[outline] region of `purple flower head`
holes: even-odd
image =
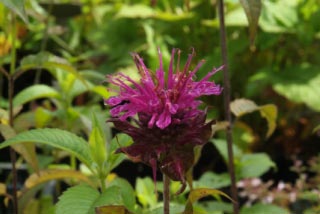
[[[206,112],[198,108],[201,102],[198,98],[204,95],[219,95],[222,90],[220,86],[209,80],[220,68],[211,70],[201,81],[195,81],[195,74],[204,62],[203,60],[192,70],[189,69],[193,55],[193,51],[189,56],[183,70],[180,70],[180,51],[173,48],[168,73],[164,71],[161,51],[159,51],[159,67],[154,74],[145,65],[141,57],[135,53],[132,54],[134,60],[141,77],[140,82],[136,82],[129,77],[121,73],[116,76],[107,76],[110,83],[119,87],[118,95],[108,99],[104,102],[111,107],[110,113],[113,118],[109,120],[114,123],[115,127],[133,138],[134,143],[128,147],[120,148],[119,151],[125,153],[133,159],[148,164],[153,168],[154,176],[157,168],[174,180],[179,180],[185,183],[185,173],[192,167],[194,160],[194,147],[197,145],[203,145],[207,142],[211,135],[211,129],[212,121],[205,124]],[[176,54],[178,55],[177,64],[174,69],[174,59]],[[135,124],[128,122],[130,117]]]

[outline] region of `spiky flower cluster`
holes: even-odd
[[[201,81],[194,81],[195,74],[205,61],[201,61],[193,70],[189,70],[193,55],[193,51],[189,56],[183,70],[179,70],[180,65],[180,51],[173,48],[168,73],[164,71],[161,51],[159,51],[159,67],[154,74],[145,65],[141,57],[135,53],[132,54],[134,60],[141,77],[140,82],[136,82],[129,77],[121,73],[115,76],[108,76],[109,83],[118,86],[119,90],[117,96],[110,97],[105,103],[111,107],[110,113],[112,117],[109,121],[113,122],[116,128],[127,134],[133,138],[134,143],[128,147],[120,148],[118,152],[126,153],[132,160],[142,162],[151,166],[153,170],[154,178],[158,167],[164,173],[174,180],[178,180],[185,183],[185,174],[192,167],[194,160],[194,147],[198,145],[203,145],[207,142],[211,135],[211,129],[212,121],[206,124],[206,112],[198,108],[201,102],[198,98],[204,95],[220,95],[222,88],[208,79],[220,69],[214,69],[205,76]],[[176,53],[178,57],[174,72],[174,60]]]

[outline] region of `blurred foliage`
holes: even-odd
[[[219,24],[215,0],[69,0],[0,0],[0,137],[16,145],[15,149],[21,156],[17,162],[26,162],[33,186],[29,188],[26,181],[19,199],[20,203],[33,213],[54,213],[53,195],[42,194],[37,198],[35,194],[46,187],[36,176],[37,172],[45,173],[46,182],[58,179],[73,187],[67,190],[56,207],[61,213],[76,196],[88,194],[88,198],[84,198],[86,209],[93,213],[93,205],[101,205],[101,213],[106,206],[115,205],[125,213],[133,211],[140,213],[162,213],[162,207],[152,190],[154,186],[150,178],[137,179],[135,190],[123,179],[109,173],[125,159],[112,153],[118,146],[130,141],[122,135],[115,139],[110,127],[104,123],[109,114],[103,108],[102,100],[113,94],[102,86],[105,75],[121,71],[135,78],[137,74],[130,52],[139,52],[148,66],[154,70],[158,67],[157,47],[161,48],[165,64],[168,64],[171,48],[179,48],[185,54],[190,52],[193,47],[197,52],[195,63],[203,58],[207,61],[197,74],[202,77],[214,67],[220,66]],[[316,144],[319,140],[320,108],[319,96],[320,92],[320,23],[320,0],[225,0],[229,65],[231,74],[231,79],[234,120],[232,125],[234,137],[235,162],[238,180],[252,179],[269,172],[283,170],[276,167],[277,161],[274,157],[283,157],[291,160],[293,155],[307,161],[312,160],[308,167],[306,178],[298,177],[296,182],[306,184],[304,189],[297,184],[286,189],[299,192],[300,199],[308,202],[303,213],[311,213],[319,211],[319,203],[313,199],[319,195],[319,186],[313,185],[319,178],[318,158],[319,148]],[[286,213],[289,209],[294,210],[296,204],[287,198],[281,198],[285,192],[272,189],[265,183],[259,187],[281,200],[265,205],[262,196],[254,201],[255,205],[241,208],[241,213],[278,212]],[[192,201],[194,213],[231,213],[231,204],[216,196],[215,200]],[[194,188],[225,188],[230,185],[227,173],[204,172],[194,183]],[[209,106],[215,106],[207,112],[211,118],[223,119],[223,98],[205,98]],[[187,202],[188,189],[184,194],[174,197],[170,206],[173,213],[182,213]],[[220,155],[227,162],[224,133],[217,132],[218,138],[212,140]],[[77,178],[89,184],[93,173],[99,181],[106,179],[105,193],[97,192],[103,185],[95,180],[96,186],[79,185]],[[11,178],[10,174],[0,185],[0,195],[10,198],[6,189]],[[68,173],[74,180],[50,174],[52,170]],[[14,97],[8,95],[10,77],[14,80]],[[53,191],[62,194],[61,183],[56,183]],[[222,71],[215,75],[215,82],[222,83]],[[56,130],[49,134],[42,128],[57,128],[66,130]],[[117,199],[110,198],[109,191],[120,193]],[[180,186],[172,183],[172,195]],[[69,209],[73,212],[78,204],[73,204]],[[223,121],[216,129],[224,129]],[[24,132],[34,128],[39,128],[33,132]],[[80,158],[81,164],[76,162],[75,157]],[[65,134],[70,137],[59,140]],[[10,116],[14,119],[10,127]],[[138,205],[133,199],[137,195]],[[80,152],[81,145],[87,145]],[[11,101],[14,109],[9,109]],[[102,199],[109,203],[100,203]]]

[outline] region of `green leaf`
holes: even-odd
[[[320,73],[319,75],[320,68],[313,68],[309,68],[293,69],[289,71],[289,69],[282,72],[282,74],[278,78],[273,86],[274,90],[288,99],[294,102],[300,103],[304,103],[316,111],[320,111],[320,101],[319,97],[320,91]],[[315,76],[303,82],[300,80],[305,79],[304,75],[312,75],[309,73],[314,73]],[[296,74],[290,74],[289,72],[294,73]],[[299,75],[301,77],[296,77]]]
[[[100,193],[95,189],[89,186],[85,185],[78,185],[80,186],[71,187],[66,191],[59,197],[59,201],[56,205],[56,214],[75,214],[73,213],[82,214],[95,214],[95,208],[100,206],[109,205],[122,205],[122,200],[119,193],[119,188],[114,186],[109,188],[104,192],[100,196]]]
[[[1,2],[11,10],[15,13],[21,17],[24,22],[28,23],[28,19],[27,15],[25,11],[25,5],[24,0],[0,0],[0,2]]]
[[[132,211],[133,211],[136,203],[135,192],[133,188],[130,183],[127,180],[117,177],[109,184],[109,187],[114,186],[116,186],[120,188],[120,192],[123,202],[123,203],[125,206],[127,208]]]
[[[95,213],[98,214],[130,214],[132,213],[128,211],[125,206],[115,205],[106,205],[108,206],[104,206],[96,207],[95,209]]]
[[[51,87],[46,85],[33,85],[26,88],[20,92],[14,97],[13,102],[14,106],[16,107],[24,104],[33,100],[35,100],[41,98],[56,98],[60,97],[60,95],[58,91]]]
[[[124,160],[127,158],[125,154],[121,153],[115,154],[115,151],[120,147],[125,147],[131,145],[133,142],[131,137],[125,134],[119,134],[111,140],[109,151],[109,156],[108,161],[110,165],[110,170],[111,170],[117,166]]]
[[[64,179],[75,179],[86,182],[87,183],[93,186],[92,182],[87,176],[82,173],[78,171],[66,169],[45,169],[47,170],[42,170],[36,173],[32,174],[26,179],[25,183],[25,187],[30,189],[43,183],[45,183],[51,180]]]
[[[270,137],[271,135],[274,131],[276,127],[276,122],[278,111],[276,106],[272,104],[269,104],[261,106],[259,108],[261,116],[263,117],[267,120],[268,126],[268,130],[266,136],[266,137]]]
[[[215,145],[215,146],[219,152],[222,156],[225,161],[228,162],[228,155],[227,144],[226,140],[222,139],[214,139],[210,141]],[[234,156],[235,159],[239,159],[243,154],[241,150],[240,150],[234,143],[232,147]]]
[[[35,145],[32,143],[21,143],[23,144],[16,145],[12,145],[12,148],[23,157],[24,160],[31,166],[34,171],[38,172],[39,170],[39,166],[35,148]],[[15,130],[8,125],[0,124],[0,133],[6,140],[16,136],[16,134]]]
[[[198,188],[200,189],[195,189],[191,190],[189,195],[185,210],[183,213],[184,214],[193,214],[193,208],[192,204],[202,198],[208,196],[214,196],[214,197],[222,195],[232,201],[232,199],[226,194],[219,190],[215,189],[203,188]]]
[[[73,66],[67,61],[63,58],[54,55],[48,52],[40,52],[38,53],[33,55],[29,55],[23,58],[21,61],[20,68],[19,66],[18,70],[23,71],[36,68],[42,68],[46,69],[51,72],[53,76],[57,77],[57,73],[56,70],[59,69],[62,71],[73,74],[76,77],[85,83],[85,81]]]
[[[139,201],[143,206],[144,207],[151,206],[149,207],[154,207],[157,203],[157,198],[155,192],[154,183],[149,176],[144,178],[137,178],[136,183],[136,191],[137,197]]]
[[[315,133],[319,131],[320,129],[320,124],[318,125],[313,129],[313,133]]]
[[[213,188],[217,189],[225,187],[230,186],[230,178],[228,174],[228,173],[217,174],[212,172],[206,172],[201,176],[199,180],[194,182],[195,184],[194,183],[195,188]]]
[[[261,116],[265,118],[267,120],[268,126],[268,130],[266,136],[266,137],[270,137],[271,135],[274,131],[276,127],[277,112],[277,108],[274,104],[269,104],[261,106],[257,106],[253,101],[246,99],[237,99],[233,101],[232,101],[230,105],[230,109],[235,116],[240,117],[244,115],[258,110],[260,112]]]
[[[262,175],[267,172],[270,168],[275,168],[276,166],[275,164],[266,153],[257,153],[255,154],[246,154],[242,156],[238,164],[238,170],[237,170],[240,174],[240,178],[260,177]]]
[[[116,18],[149,18],[154,16],[155,12],[152,8],[146,5],[142,4],[134,4],[132,5],[123,5],[120,10],[116,16]]]
[[[101,171],[107,170],[105,165],[107,160],[107,151],[105,137],[99,122],[98,121],[95,115],[93,114],[92,122],[93,128],[90,134],[89,139],[89,145],[91,157],[92,157],[94,162],[97,164],[98,168],[98,174],[106,174]]]
[[[63,194],[59,197],[59,201],[56,205],[56,214],[93,214],[94,212],[94,202],[98,199],[100,195],[98,191],[95,189],[89,186],[85,185],[81,185],[69,188]]]
[[[91,167],[92,159],[90,154],[89,149],[88,143],[81,138],[70,132],[64,130],[56,129],[44,128],[46,129],[36,129],[28,131],[23,132],[18,134],[14,137],[7,140],[0,144],[0,149],[10,146],[22,143],[27,143],[32,142],[39,143],[52,146],[69,152],[74,155],[82,162],[90,168]]]
[[[254,47],[254,42],[256,35],[258,27],[258,23],[261,11],[261,9],[262,5],[261,0],[240,0],[240,2],[242,5],[246,14],[248,20],[249,26],[249,35],[251,47]]]
[[[245,207],[245,206],[241,209],[240,214],[270,214],[272,213],[277,214],[289,214],[289,211],[283,208],[270,204],[256,204],[251,207]]]

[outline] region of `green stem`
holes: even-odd
[[[164,209],[164,214],[170,214],[170,207],[169,209],[170,205],[170,179],[167,175],[163,174],[163,193]]]
[[[106,185],[105,180],[105,176],[103,175],[98,176],[100,177],[101,187],[101,191],[104,192],[105,192],[107,188]]]
[[[234,201],[233,206],[233,214],[239,214],[238,199],[238,194],[236,184],[235,170],[234,163],[234,157],[232,147],[233,141],[232,136],[232,132],[231,128],[232,120],[230,108],[230,96],[231,98],[230,92],[231,90],[229,74],[229,68],[227,56],[228,56],[227,51],[226,31],[225,27],[224,14],[224,0],[218,0],[218,8],[220,27],[220,40],[222,60],[224,65],[223,81],[224,85],[224,101],[225,117],[229,124],[226,131],[227,142],[228,156],[228,167],[231,180],[231,195]]]

